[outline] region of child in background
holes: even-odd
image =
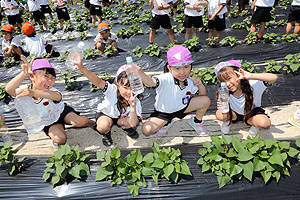
[[[210,104],[210,100],[206,95],[206,89],[199,78],[194,77],[190,77],[193,62],[191,52],[186,48],[180,45],[176,45],[167,52],[168,63],[167,68],[170,72],[152,78],[148,76],[138,66],[137,68],[142,78],[144,84],[148,86],[156,89],[156,99],[154,107],[155,107],[154,113],[151,114],[149,119],[145,121],[142,127],[142,130],[145,135],[149,135],[157,132],[158,135],[165,135],[167,131],[174,123],[173,118],[177,117],[181,119],[191,112],[196,111],[196,117],[191,117],[188,121],[189,125],[194,128],[199,135],[205,135],[206,132],[204,128],[202,119]],[[195,94],[198,92],[200,96],[196,96],[192,97],[191,95]]]
[[[208,0],[206,4],[207,5],[208,23],[209,32],[208,36],[209,38],[213,38],[213,34],[215,29],[217,38],[216,44],[220,44],[219,43],[221,39],[221,31],[225,30],[226,26],[225,19],[225,15],[227,12],[226,4],[226,0]],[[198,7],[200,5],[205,5],[204,2],[200,1],[199,1],[194,4],[194,8]]]
[[[265,129],[270,128],[271,122],[265,111],[261,106],[261,100],[263,93],[268,86],[273,83],[277,80],[277,75],[269,73],[250,73],[241,69],[241,63],[237,60],[231,60],[219,63],[215,68],[215,73],[219,82],[225,82],[230,94],[229,97],[229,113],[221,113],[219,109],[220,103],[218,100],[217,107],[216,118],[223,122],[221,129],[222,133],[227,134],[230,130],[230,126],[232,122],[243,121],[248,125],[251,125],[249,132],[252,135],[256,135],[259,131],[259,129]]]
[[[14,26],[14,27],[18,26],[21,30],[21,25],[23,21],[20,14],[19,10],[19,6],[15,0],[1,0],[1,8],[4,12],[7,17],[8,21],[8,24],[10,24]]]
[[[63,21],[67,21],[71,19],[70,18],[67,8],[67,0],[52,0],[52,4],[53,3],[55,8],[56,8],[57,17],[59,20],[61,30],[62,28],[63,30]]]
[[[240,12],[244,10],[245,10],[246,6],[249,4],[249,0],[238,0],[238,4],[236,16],[239,16]]]
[[[22,27],[22,30],[27,37],[25,37],[25,43],[24,50],[26,53],[26,55],[31,55],[33,54],[37,56],[40,56],[44,54],[44,55],[48,53],[52,56],[54,57],[58,57],[60,55],[59,52],[55,52],[54,50],[54,46],[52,44],[48,44],[40,35],[35,33],[35,28],[33,24],[29,22],[25,22]]]
[[[258,36],[258,40],[260,40],[263,35],[265,28],[265,24],[271,20],[271,12],[272,8],[274,5],[275,0],[267,0],[269,1],[263,0],[253,0],[251,8],[252,15],[250,32],[256,32],[256,24],[260,24],[259,27]]]
[[[48,29],[47,24],[48,23],[46,23],[44,14],[41,11],[40,0],[27,0],[28,7],[31,17],[39,24],[41,32],[42,31],[44,31],[43,26],[43,24],[47,32]]]
[[[14,36],[14,28],[12,25],[6,24],[1,29],[2,35],[4,39],[3,41],[2,39],[2,47],[3,55],[7,57],[15,57],[16,60],[20,60],[20,56],[24,53],[22,48],[20,46],[18,41]]]
[[[300,108],[298,108],[296,112],[295,112],[293,116],[291,116],[288,120],[289,123],[299,128],[300,128]]]
[[[101,3],[104,1],[101,0],[92,0],[88,1],[90,2],[90,14],[92,17],[92,25],[96,26],[96,18],[97,16],[98,24],[100,24],[102,20],[101,18],[102,12],[102,7]]]
[[[169,16],[170,10],[171,9],[173,0],[150,0],[150,7],[152,10],[152,18],[151,23],[150,25],[151,29],[149,37],[149,43],[152,44],[153,44],[156,32],[160,27],[161,25],[164,29],[165,28],[171,42],[172,43],[174,43],[174,34],[171,28],[171,24]]]
[[[179,0],[173,0],[172,4],[173,12],[173,19],[175,19],[177,15],[177,9],[179,2]]]
[[[125,71],[126,64],[119,68],[116,74],[115,82],[112,84],[101,79],[95,74],[84,67],[81,60],[79,62],[73,64],[77,65],[79,70],[96,86],[101,89],[105,96],[103,101],[98,105],[96,116],[96,123],[94,129],[103,137],[102,141],[105,146],[109,146],[113,144],[111,136],[111,129],[112,125],[116,125],[121,126],[128,136],[136,140],[139,136],[136,130],[136,127],[142,117],[142,109],[140,99],[142,99],[142,94],[134,95],[130,86],[129,81],[127,75]]]
[[[98,33],[95,39],[94,40],[94,44],[95,48],[99,50],[101,55],[102,53],[103,55],[105,48],[109,45],[111,45],[115,47],[116,48],[118,48],[117,41],[118,43],[118,38],[115,33],[110,32],[110,30],[108,24],[104,22],[103,22],[99,24],[97,29],[98,31]]]
[[[203,27],[203,23],[202,16],[204,13],[204,7],[199,5],[200,6],[194,7],[194,4],[199,1],[197,0],[185,0],[184,3],[185,7],[184,11],[185,17],[184,25],[186,29],[185,40],[187,40],[190,38],[190,34],[193,26],[193,37],[196,36],[197,36],[197,29],[201,27]],[[205,1],[204,6],[206,3]]]
[[[88,126],[92,126],[93,122],[84,116],[79,116],[77,112],[71,107],[66,104],[62,101],[62,94],[57,89],[53,87],[55,82],[56,76],[55,68],[50,64],[48,60],[44,59],[39,59],[35,60],[33,59],[29,64],[23,55],[22,60],[26,63],[21,65],[23,71],[14,78],[7,84],[5,89],[8,94],[17,98],[23,96],[28,96],[32,97],[36,105],[36,109],[37,109],[41,117],[42,121],[45,126],[43,130],[47,136],[51,138],[54,146],[65,144],[67,139],[65,129],[65,124],[69,124],[77,127]],[[20,86],[23,81],[29,77],[31,81],[31,85],[24,87]],[[16,89],[20,87],[22,89],[16,93]]]
[[[41,0],[40,2],[41,12],[45,15],[47,12],[49,15],[51,20],[53,20],[53,17],[51,8],[50,8],[48,0]]]
[[[292,5],[291,3],[291,8],[288,17],[288,22],[286,28],[285,34],[289,34],[290,33],[293,26],[295,26],[294,31],[294,33],[299,34],[300,32],[300,0],[293,0]]]

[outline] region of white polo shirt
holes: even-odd
[[[16,3],[17,2],[13,0],[9,1],[5,0],[1,0],[1,7],[4,8],[8,8],[12,6],[16,6],[16,7],[20,6]],[[16,9],[10,10],[9,9],[4,11],[5,15],[10,16],[19,14],[19,9]]]
[[[295,6],[300,6],[300,0],[293,0],[292,4],[290,5]]]
[[[267,87],[264,83],[263,81],[253,80],[249,80],[249,82],[253,90],[253,107],[252,109],[256,107],[260,107],[261,105],[261,100],[263,93]],[[229,103],[232,110],[241,115],[244,115],[245,103],[245,97],[243,93],[240,97],[237,97],[232,94],[230,94],[230,96]]]
[[[109,45],[112,40],[116,40],[114,41],[118,42],[118,37],[112,32],[110,32],[110,35],[107,40],[103,39],[102,42],[103,43],[106,45]],[[101,34],[99,32],[96,36],[97,37],[93,40],[96,42],[99,38],[102,38]]]
[[[156,89],[155,106],[154,104],[155,110],[166,113],[173,113],[182,109],[186,107],[187,106],[190,99],[191,94],[195,94],[198,90],[198,87],[194,85],[192,80],[189,78],[186,79],[186,83],[184,88],[180,88],[180,87],[176,82],[179,80],[175,80],[172,74],[169,72],[170,73],[165,73],[155,77],[158,79],[159,83],[158,87]]]
[[[227,12],[226,3],[227,3],[226,0],[207,0],[208,2],[208,13],[210,18],[214,13],[216,13],[221,5],[226,5],[223,8],[218,14],[219,17],[222,17],[223,14]]]
[[[161,10],[157,10],[156,8],[162,5],[165,6],[166,6],[170,3],[173,3],[173,0],[154,0],[154,6],[152,10],[152,14],[153,16],[156,15],[169,15],[171,9],[169,8],[170,9]]]
[[[185,8],[184,10],[184,14],[190,16],[202,16],[204,13],[204,8],[203,6],[199,6],[197,7],[202,9],[200,10],[202,11],[198,12],[196,10]],[[198,0],[185,0],[184,3],[185,5],[189,5],[193,6],[197,1],[198,3]]]
[[[40,0],[40,5],[49,5],[49,4],[48,0]]]
[[[43,54],[47,54],[45,47],[45,46],[47,42],[39,35],[37,34],[33,37],[25,37],[25,42],[24,51],[29,52],[31,54],[36,54],[34,55],[39,56]]]
[[[40,0],[29,0],[27,1],[28,7],[28,8],[30,12],[40,10]]]
[[[270,7],[274,6],[275,0],[257,0],[255,4],[255,6],[264,7]]]
[[[11,41],[10,42],[5,40],[4,38],[2,41],[2,49],[6,47],[10,47],[10,46],[14,45],[18,47],[20,46],[18,38],[17,40],[16,37],[13,37]]]
[[[64,3],[68,3],[67,0],[57,0],[57,5],[60,5]],[[65,5],[63,6],[58,8],[58,9],[67,8],[67,5]]]
[[[103,6],[101,4],[102,0],[90,0],[90,4],[98,6]]]
[[[106,82],[107,86],[107,89],[104,91],[103,92],[105,96],[103,101],[99,104],[97,108],[97,112],[101,112],[108,116],[112,118],[120,118],[120,113],[117,106],[118,99],[117,98],[117,87],[115,84],[111,84],[108,82]],[[142,118],[142,110],[141,103],[139,99],[136,99],[136,112],[138,117]],[[125,113],[123,113],[121,117],[124,117],[129,116],[130,112],[130,106],[128,106]]]

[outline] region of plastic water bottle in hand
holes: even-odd
[[[76,68],[76,65],[73,64],[76,63],[80,61],[83,57],[83,49],[85,45],[85,43],[81,41],[70,51],[70,52],[67,58],[65,63],[68,69],[72,69],[72,70]]]
[[[37,110],[34,102],[32,98],[28,96],[25,96],[21,97],[15,98],[14,102],[17,110],[21,118],[28,133],[36,133],[40,131],[44,128],[41,118]]]
[[[229,92],[226,86],[226,83],[224,82],[222,82],[221,85],[219,92],[219,96],[218,97],[220,104],[220,109],[219,107],[220,112],[224,113],[228,113],[229,111]]]
[[[127,64],[126,71],[131,88],[133,93],[136,94],[141,94],[144,90],[144,89],[143,85],[142,80],[136,68],[132,66],[132,61],[133,63],[132,57],[127,57],[126,60]]]

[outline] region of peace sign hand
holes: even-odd
[[[202,80],[201,82],[200,78],[195,76],[195,72],[193,70],[192,73],[194,75],[188,77],[193,81],[194,85],[198,86],[202,85]]]
[[[251,79],[252,75],[252,74],[242,69],[240,69],[239,72],[235,71],[234,72],[239,76],[236,80],[246,79],[247,80]]]
[[[128,98],[128,102],[131,107],[135,107],[136,103],[136,97],[139,95],[137,94],[134,95],[131,89],[131,94],[129,100]]]
[[[28,62],[24,56],[25,55],[21,55],[21,60],[25,63],[21,65],[21,67],[25,76],[27,77],[28,76],[32,73],[32,66],[35,59],[35,56],[33,56],[31,61],[29,62],[31,63]]]

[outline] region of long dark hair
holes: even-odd
[[[168,62],[167,62],[164,67],[164,73],[165,73],[169,72],[169,68],[166,66],[168,66]],[[193,66],[191,62],[190,66],[191,64],[191,71]]]
[[[120,117],[119,115],[120,118],[122,114],[126,112],[126,108],[128,107],[128,101],[124,98],[121,95],[118,89],[117,92],[117,107],[120,113]],[[130,85],[127,75],[125,71],[124,71],[120,73],[116,79],[116,82],[120,85],[129,87]],[[142,100],[144,96],[142,95],[144,94],[140,94],[136,97],[140,100]]]
[[[56,77],[56,73],[54,69],[52,68],[39,68],[41,69],[34,70],[33,73],[35,75],[40,72],[43,71],[45,71],[45,74],[49,74],[55,77]]]
[[[245,99],[244,117],[244,121],[247,122],[247,121],[250,117],[253,104],[253,90],[248,80],[244,79],[241,79],[240,81],[240,85],[243,95],[244,93]],[[220,70],[217,75],[217,79],[221,82],[224,82],[230,78],[235,72],[233,71],[238,71],[239,69],[239,68],[231,66],[229,67],[225,67]],[[229,118],[230,124],[232,121],[232,114],[231,109],[230,107],[229,114]],[[219,89],[218,91],[217,89],[216,98],[218,98]],[[232,94],[232,92],[229,93]]]

